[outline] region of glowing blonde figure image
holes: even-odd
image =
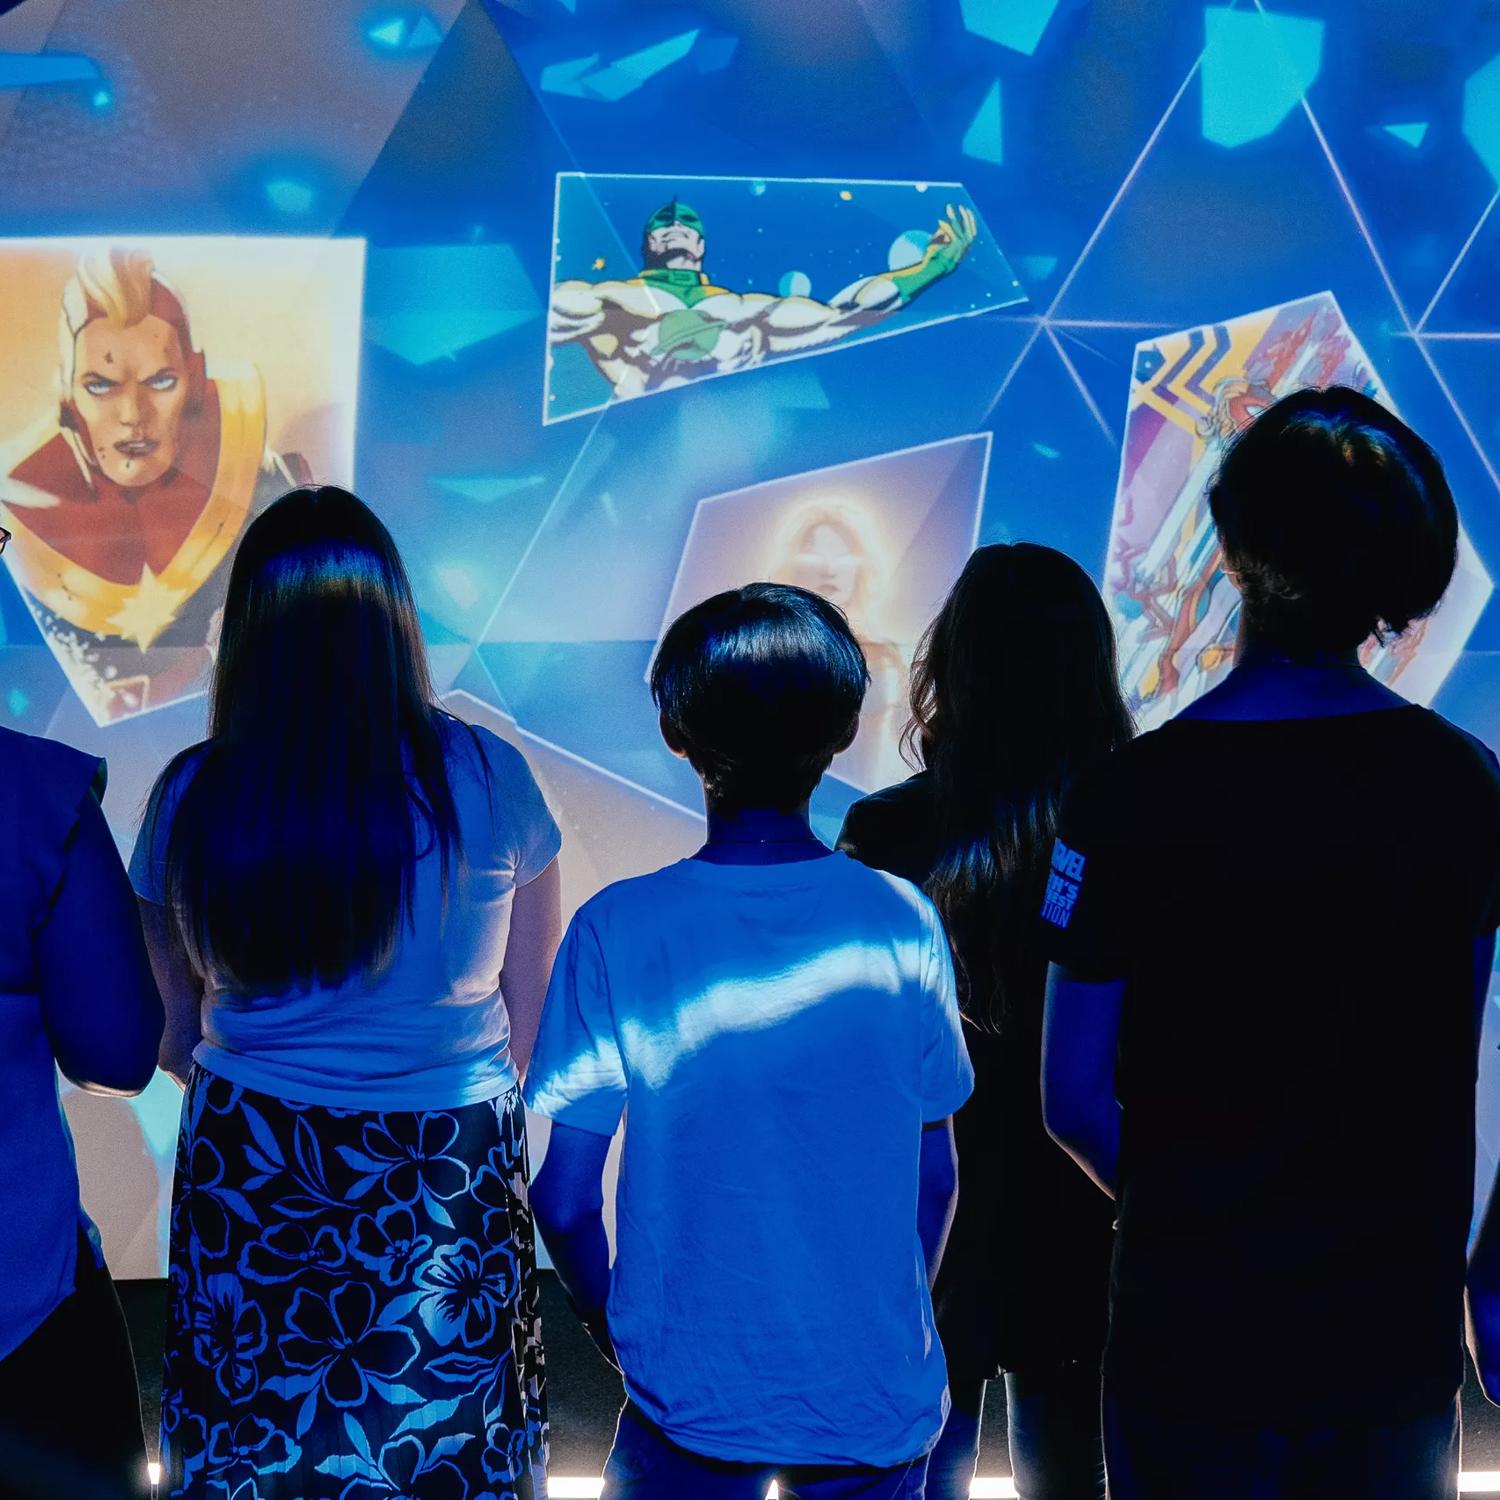
[[[767,580],[805,587],[838,606],[845,614],[867,660],[870,677],[857,739],[834,763],[834,774],[862,789],[872,789],[906,773],[899,753],[907,664],[902,648],[884,636],[880,626],[880,607],[890,571],[872,518],[859,507],[845,502],[818,501],[794,510],[781,525],[769,554]]]
[[[0,477],[4,524],[15,534],[5,561],[78,696],[101,725],[199,691],[211,654],[230,553],[249,518],[282,492],[312,477],[298,455],[278,456],[267,448],[266,404],[260,373],[251,365],[208,372],[205,356],[194,344],[187,306],[144,251],[116,248],[84,255],[61,293],[59,403],[53,430]]]

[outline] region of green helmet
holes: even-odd
[[[646,236],[673,223],[680,223],[703,236],[704,230],[703,221],[694,209],[682,203],[675,196],[670,202],[657,210],[647,221],[644,232]]]

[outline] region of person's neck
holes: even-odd
[[[1237,646],[1235,666],[1226,679],[1187,707],[1179,717],[1190,719],[1269,720],[1324,718],[1404,706],[1405,700],[1369,675],[1360,662],[1358,649],[1317,649],[1293,645],[1257,634],[1252,627],[1243,626]]]
[[[1235,660],[1235,669],[1252,671],[1287,668],[1318,670],[1363,670],[1357,647],[1344,650],[1295,647],[1257,635],[1252,629],[1246,629],[1238,647]]]
[[[726,864],[770,864],[796,862],[823,857],[831,852],[811,829],[808,802],[786,812],[776,808],[726,807],[706,798],[707,841],[693,857],[707,862]]]

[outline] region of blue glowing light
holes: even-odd
[[[113,97],[109,89],[101,88],[92,94],[91,103],[93,108],[101,111],[109,108],[113,102]]]
[[[30,700],[26,693],[18,687],[12,687],[6,695],[6,705],[12,717],[18,719],[24,717],[30,707]]]
[[[1053,274],[1058,264],[1058,257],[1054,255],[1022,255],[1017,258],[1017,265],[1023,270],[1030,281],[1037,283],[1044,281]]]
[[[1238,10],[1225,6],[1209,6],[1204,9],[1205,47],[1200,70],[1202,94],[1202,133],[1206,140],[1225,147],[1237,147],[1269,136],[1282,124],[1317,78],[1321,66],[1325,25],[1322,20],[1255,10]]]
[[[1462,124],[1464,134],[1496,182],[1500,185],[1500,55],[1496,55],[1471,76],[1465,85]]]
[[[94,82],[101,78],[99,66],[92,58],[75,54],[30,54],[0,53],[0,88],[23,88],[52,84]]]
[[[545,92],[612,103],[637,91],[653,78],[689,55],[702,34],[699,28],[666,39],[601,66],[601,55],[597,53],[549,64],[540,71],[539,87]]]
[[[265,195],[270,204],[279,211],[291,215],[305,215],[312,207],[316,196],[312,187],[303,181],[291,178],[273,178],[265,184]]]
[[[541,487],[545,482],[545,475],[538,473],[521,475],[487,474],[460,476],[435,476],[431,482],[441,489],[481,504],[490,504],[516,494]]]
[[[1384,131],[1392,137],[1413,149],[1419,148],[1423,143],[1430,127],[1430,122],[1391,123],[1383,126]]]
[[[967,156],[996,165],[1003,164],[1003,130],[1001,82],[997,79],[992,85],[962,138],[962,151]]]
[[[961,0],[961,13],[965,27],[973,34],[1029,56],[1034,53],[1047,27],[1058,8],[1060,0]]]
[[[370,341],[414,365],[422,366],[447,357],[542,315],[542,301],[513,248],[506,243],[400,247],[371,252],[367,271],[365,332]]]
[[[365,25],[365,37],[376,50],[393,55],[430,51],[443,41],[443,32],[429,11],[413,9],[396,12],[382,12]]]
[[[407,23],[404,17],[397,17],[383,20],[367,28],[366,34],[371,43],[384,50],[399,51],[404,47],[407,33]]]

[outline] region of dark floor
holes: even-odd
[[[598,1475],[608,1451],[622,1397],[619,1376],[596,1352],[565,1302],[553,1272],[540,1272],[551,1427],[551,1473],[567,1476]],[[118,1284],[139,1365],[149,1451],[154,1456],[160,1401],[161,1346],[165,1298],[165,1281],[131,1281]],[[1463,1394],[1464,1468],[1500,1470],[1500,1411],[1486,1403],[1470,1371]],[[993,1478],[1010,1473],[1004,1436],[1004,1395],[1001,1381],[989,1385],[979,1475]]]

